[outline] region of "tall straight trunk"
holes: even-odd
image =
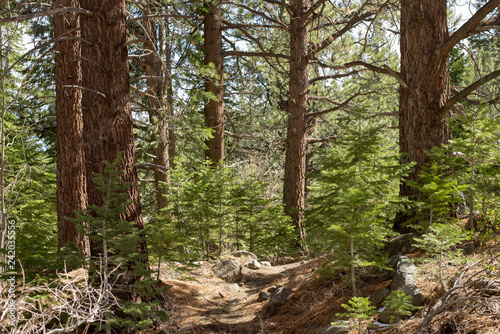
[[[306,20],[302,18],[310,7],[310,0],[294,0],[292,6],[292,18],[290,28],[290,75],[287,131],[283,201],[285,205],[285,213],[291,217],[295,227],[300,233],[301,240],[305,239],[305,228],[301,222],[303,215],[305,195],[306,149],[307,108],[309,79],[308,76],[308,61],[307,57],[308,47],[308,28],[306,24]]]
[[[73,222],[69,222],[66,218],[76,218],[75,210],[81,211],[85,209],[87,193],[86,189],[85,156],[83,133],[83,118],[81,106],[82,95],[81,84],[82,76],[80,58],[81,54],[80,43],[77,39],[81,36],[79,15],[70,12],[54,15],[55,62],[56,84],[56,105],[57,139],[56,145],[57,155],[57,204],[58,226],[58,250],[72,241],[85,255],[90,255],[90,247],[88,237],[79,231]],[[80,7],[79,0],[56,0],[53,7]]]
[[[168,119],[168,111],[166,110],[165,99],[166,90],[165,81],[165,65],[162,60],[163,46],[163,36],[162,27],[157,28],[155,20],[147,20],[145,24],[149,36],[149,41],[146,45],[148,49],[148,54],[145,58],[146,70],[148,76],[147,83],[148,88],[149,118],[154,127],[151,139],[155,144],[153,151],[154,156],[153,161],[156,165],[167,168],[169,167]],[[154,171],[156,190],[156,200],[158,212],[167,206],[167,201],[162,184],[169,184],[169,175],[168,171],[155,167]],[[147,15],[151,14],[146,12]]]
[[[85,151],[88,205],[103,206],[103,193],[96,188],[96,184],[92,181],[93,173],[103,174],[104,170],[103,161],[113,162],[119,152],[123,152],[121,164],[117,167],[124,172],[121,177],[121,183],[129,182],[132,186],[126,190],[131,203],[127,208],[121,219],[134,223],[138,229],[143,229],[144,225],[139,196],[137,171],[135,167],[135,152],[130,98],[128,55],[126,45],[126,21],[125,0],[81,0],[82,7],[92,12],[91,16],[82,17],[82,36],[88,43],[82,43],[83,102]],[[144,241],[139,246],[138,253],[147,254],[146,245]],[[99,244],[91,244],[92,256],[97,256]]]
[[[437,146],[446,143],[449,137],[449,131],[445,123],[446,114],[440,110],[448,100],[449,87],[449,59],[447,55],[437,51],[439,47],[448,37],[446,7],[446,0],[422,0],[418,1],[405,0],[401,2],[401,40],[400,44],[401,56],[401,75],[408,88],[400,87],[399,116],[399,138],[400,152],[404,154],[403,163],[416,162],[408,177],[400,184],[400,195],[407,196],[416,201],[419,197],[418,189],[406,185],[405,180],[417,181],[421,169],[431,161],[426,152]],[[411,214],[400,214],[396,219],[394,228],[402,233],[412,228],[404,225],[409,218]]]
[[[172,75],[172,39],[169,33],[171,33],[169,23],[167,18],[167,33],[165,47],[165,70],[166,100],[166,104],[168,115],[168,136],[169,166],[172,170],[175,166],[174,159],[176,155],[176,140],[174,122],[174,116],[175,118],[174,109],[173,82]]]
[[[205,91],[213,94],[215,98],[208,101],[205,106],[205,126],[213,130],[213,138],[206,141],[207,149],[205,152],[205,157],[211,160],[214,165],[224,159],[224,110],[223,71],[222,37],[221,22],[221,9],[218,1],[208,1],[204,3],[208,11],[204,19],[204,61],[205,65],[213,64],[215,67],[215,75],[205,79]]]

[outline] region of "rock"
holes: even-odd
[[[257,260],[257,256],[251,252],[243,250],[239,250],[232,252],[232,255],[236,257],[249,257],[254,259]]]
[[[252,269],[256,270],[261,268],[261,265],[257,260],[253,259],[255,260],[251,260],[245,263],[244,265],[249,268]]]
[[[271,292],[271,296],[269,302],[266,304],[265,309],[266,313],[273,315],[277,314],[280,308],[284,305],[288,298],[291,293],[291,289],[289,288],[284,287],[280,287],[276,289],[278,290],[273,290],[273,292]]]
[[[216,277],[218,277],[228,282],[232,283],[236,283],[240,281],[243,276],[242,272],[242,268],[240,264],[237,260],[233,259],[228,259],[219,262],[212,266],[212,269]]]
[[[262,266],[268,267],[272,267],[271,263],[268,261],[262,261],[260,262]]]
[[[384,288],[374,291],[370,297],[370,302],[371,300],[372,305],[377,306],[377,307],[380,306],[387,296],[389,296],[390,292],[391,291],[387,288]]]
[[[414,285],[416,280],[417,269],[415,265],[405,256],[401,256],[398,261],[394,275],[393,280],[390,287],[393,291],[401,289],[404,285]]]
[[[240,291],[240,288],[238,284],[236,283],[232,283],[234,284],[230,284],[224,288],[226,289],[224,290],[230,291],[228,292],[236,293]]]
[[[378,319],[378,320],[380,323],[389,324],[393,324],[399,321],[399,320],[403,320],[408,318],[408,316],[404,317],[396,315],[394,312],[392,312],[386,308],[380,315]]]
[[[412,305],[415,306],[421,306],[424,304],[426,297],[423,293],[417,286],[413,285],[406,285],[400,290],[404,291],[407,296],[411,296],[412,298]]]
[[[273,286],[269,288],[268,287],[268,292],[272,294],[270,295],[273,295],[283,286],[279,285],[275,285],[277,286]]]
[[[206,263],[205,261],[194,261],[193,264],[199,266],[200,266]]]
[[[350,326],[348,321],[338,321],[334,323],[333,323],[326,328],[322,331],[319,332],[319,334],[347,334],[349,331]]]
[[[406,254],[413,253],[419,249],[415,245],[414,239],[417,235],[413,233],[406,233],[408,234],[403,234],[396,237],[388,241],[383,249],[389,254],[389,256]]]
[[[462,249],[463,254],[466,255],[471,255],[475,253],[475,247],[473,243],[471,242],[457,247],[457,249]]]
[[[263,291],[261,291],[260,293],[259,291],[259,296],[257,300],[257,302],[261,302],[267,300],[269,300],[271,296],[271,293]]]

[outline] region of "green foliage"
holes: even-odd
[[[376,307],[372,305],[368,297],[355,297],[348,301],[348,304],[342,304],[342,307],[348,311],[348,313],[337,313],[336,316],[340,316],[355,320],[356,324],[354,327],[358,332],[360,334],[362,333],[362,331],[366,326],[365,324],[367,320],[370,320],[372,316],[376,314]]]
[[[320,174],[311,175],[310,196],[309,200],[310,208],[306,213],[306,225],[309,229],[309,238],[308,243],[312,251],[332,251],[334,262],[331,268],[335,270],[351,268],[351,274],[357,269],[368,266],[383,266],[385,261],[380,249],[387,237],[392,233],[389,223],[396,210],[401,207],[402,200],[398,198],[397,180],[408,170],[408,166],[401,166],[397,155],[392,153],[383,143],[383,136],[379,127],[375,125],[372,118],[363,116],[361,109],[353,123],[330,151],[324,152],[324,157],[320,161]]]
[[[191,169],[180,165],[171,171],[167,196],[169,205],[155,222],[151,223],[155,231],[149,244],[154,254],[177,260],[185,261],[206,258],[220,257],[225,252],[238,249],[246,249],[264,256],[283,255],[290,250],[290,245],[295,236],[293,228],[284,214],[282,206],[276,198],[268,198],[266,194],[267,184],[250,177],[244,180],[233,176],[230,168],[209,166],[211,162],[207,161]]]
[[[435,147],[428,153],[432,159],[430,164],[422,168],[417,182],[407,181],[407,184],[419,190],[419,200],[414,202],[416,213],[413,218],[409,221],[414,227],[423,229],[436,223],[444,223],[453,220],[449,213],[454,205],[462,200],[461,194],[466,187],[458,182],[453,176],[452,169],[452,161],[448,158],[446,147],[442,148]]]
[[[419,307],[412,305],[412,296],[407,296],[404,291],[400,290],[398,291],[392,291],[390,295],[384,300],[383,305],[386,306],[385,312],[390,312],[390,314],[394,316],[390,318],[390,322],[393,323],[399,321],[403,317],[408,317],[412,315],[412,311],[419,309]]]
[[[469,209],[469,214],[472,220],[468,227],[473,228],[475,224],[476,208],[481,208],[481,215],[485,218],[493,218],[495,210],[500,203],[500,169],[498,165],[500,158],[498,147],[500,143],[498,132],[500,125],[500,120],[485,107],[481,107],[474,111],[468,111],[456,118],[455,122],[452,123],[457,134],[454,139],[450,140],[450,146],[454,153],[456,162],[455,167],[455,178],[467,188],[468,197],[466,201]]]
[[[120,153],[112,163],[103,162],[105,166],[103,175],[95,174],[93,180],[97,187],[103,194],[103,205],[91,205],[83,212],[77,212],[77,218],[71,220],[78,226],[80,230],[88,235],[92,244],[98,245],[99,258],[84,259],[90,261],[90,272],[99,271],[104,281],[104,287],[110,286],[109,292],[122,294],[120,290],[127,291],[122,301],[123,307],[114,316],[110,314],[106,326],[134,329],[144,329],[151,325],[151,320],[144,320],[156,316],[152,304],[147,301],[157,297],[153,289],[154,282],[151,277],[152,272],[146,268],[146,254],[142,254],[138,251],[141,243],[145,242],[145,235],[149,232],[145,230],[139,230],[134,226],[134,222],[128,222],[123,219],[126,207],[130,204],[126,190],[130,187],[130,183],[121,183],[120,178],[123,171],[116,169],[120,162]],[[126,294],[138,294],[144,297],[147,302],[130,302],[131,296]],[[133,291],[130,290],[129,282],[133,282]],[[106,290],[103,295],[107,296]]]
[[[447,256],[457,255],[461,254],[460,248],[453,252],[451,252],[452,247],[453,247],[464,240],[466,240],[470,237],[468,232],[464,231],[461,227],[450,224],[435,224],[429,227],[429,232],[425,234],[420,238],[415,238],[415,242],[417,243],[418,247],[426,251],[431,256],[435,257],[437,256],[439,260],[439,272],[438,274],[440,282],[443,288],[445,288],[443,277],[444,258]]]
[[[431,257],[442,257],[448,253],[452,248],[461,242],[468,239],[470,237],[468,232],[463,230],[460,226],[449,224],[435,224],[429,227],[429,232],[425,234],[420,238],[414,238],[419,248],[420,248],[427,252]]]

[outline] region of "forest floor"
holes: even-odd
[[[316,268],[318,260],[297,262],[269,267],[264,266],[256,270],[250,269],[242,265],[250,259],[239,258],[243,271],[243,279],[238,283],[228,283],[214,276],[211,268],[213,264],[208,262],[203,262],[199,267],[187,268],[173,264],[169,265],[162,264],[160,272],[160,279],[163,284],[171,286],[166,296],[171,307],[171,316],[168,326],[161,329],[167,333],[249,333],[270,332],[263,329],[269,326],[269,319],[263,312],[264,302],[257,302],[259,292],[264,291],[275,285],[281,285],[293,288],[297,286],[299,282],[312,275]]]
[[[352,296],[347,276],[341,274],[333,278],[322,277],[319,273],[319,269],[324,259],[300,260],[296,262],[253,270],[243,266],[243,278],[240,284],[226,282],[216,277],[212,271],[212,263],[204,262],[198,266],[186,268],[179,264],[161,264],[160,276],[162,284],[169,287],[166,297],[170,310],[170,320],[153,333],[164,334],[182,334],[186,333],[203,334],[279,334],[315,334],[322,333],[332,321],[339,320],[335,313],[346,312],[341,305],[347,303]],[[469,314],[460,311],[460,305],[445,312],[434,320],[429,333],[465,333],[469,334],[500,333],[500,295],[488,296],[488,303],[492,302],[494,306],[487,315]],[[417,285],[426,295],[425,307],[417,312],[415,316],[388,328],[373,328],[370,332],[389,334],[417,333],[423,318],[443,293],[435,274],[438,263],[422,261],[425,254],[421,252],[407,255],[416,262],[419,271]],[[278,313],[272,316],[264,312],[267,301],[257,302],[259,291],[265,291],[276,284],[292,289],[292,293]],[[360,296],[369,296],[376,290],[388,287],[392,280],[367,272],[365,276],[359,278],[358,289]],[[469,262],[480,260],[487,253],[495,254],[500,252],[499,244],[487,249],[483,249],[465,259]],[[465,265],[451,265],[445,275],[453,278]],[[248,259],[237,258],[241,264],[245,263]],[[372,322],[377,319],[374,315]],[[349,333],[358,333],[354,330]]]

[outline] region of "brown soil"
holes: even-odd
[[[166,296],[171,312],[170,320],[154,333],[235,334],[243,333],[256,334],[319,334],[333,321],[339,320],[337,313],[346,311],[342,307],[352,296],[348,276],[339,273],[335,278],[322,278],[316,271],[324,260],[318,259],[270,267],[263,267],[259,270],[243,269],[244,277],[240,285],[227,283],[213,275],[210,263],[205,263],[182,274],[180,268],[174,265],[162,265],[160,278],[163,284],[171,286]],[[477,314],[463,314],[459,305],[439,315],[431,324],[430,333],[451,333],[486,334],[500,333],[500,312],[481,315]],[[417,285],[427,296],[425,306],[412,318],[385,329],[378,329],[376,333],[393,334],[416,334],[425,315],[442,294],[436,275],[437,261],[428,263],[420,261],[418,267]],[[259,292],[278,284],[292,289],[292,293],[277,315],[271,316],[264,311],[265,302],[257,302]],[[391,281],[366,272],[366,276],[360,277],[357,284],[360,295],[369,296],[376,290],[390,285]],[[500,246],[496,244],[482,249],[475,255],[469,256],[468,261],[481,259],[483,253],[500,253]],[[449,266],[444,274],[451,277],[464,266]],[[408,255],[416,260],[424,256],[422,252]],[[500,294],[491,299],[500,306]],[[248,259],[239,259],[243,264]],[[494,271],[500,276],[500,271]],[[349,333],[358,333],[353,330]]]
[[[262,310],[265,302],[257,302],[259,292],[279,284],[293,289],[306,276],[311,276],[316,268],[318,261],[304,261],[282,265],[261,268],[257,270],[248,269],[243,265],[243,279],[239,284],[226,282],[214,276],[211,269],[212,264],[205,262],[198,268],[192,267],[185,274],[181,274],[177,265],[161,265],[160,276],[162,283],[170,286],[167,296],[172,312],[169,324],[162,328],[164,333],[259,333],[264,327],[268,317]],[[249,259],[239,259],[240,263],[244,264]]]

